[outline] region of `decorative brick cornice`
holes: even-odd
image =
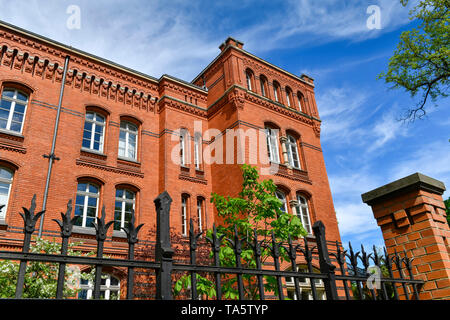
[[[180,180],[190,181],[190,182],[202,184],[206,185],[207,184],[207,180],[195,177],[189,176],[184,174],[180,174],[179,177]]]
[[[26,148],[15,145],[13,145],[2,143],[0,141],[0,149],[6,150],[9,151],[17,152],[19,153],[26,154],[27,151]]]
[[[83,92],[109,99],[116,100],[117,97],[120,102],[152,112],[154,101],[149,98],[157,94],[158,86],[157,81],[139,79],[139,77],[132,76],[123,71],[119,71],[99,63],[90,61],[88,57],[82,57],[75,54],[70,57],[71,61],[66,79],[66,85],[81,89]],[[63,66],[63,60],[68,53],[63,50],[56,49],[50,44],[45,44],[39,41],[20,36],[6,30],[1,30],[0,26],[0,47],[6,47],[3,55],[1,58],[1,66],[13,69],[41,77],[45,80],[62,82]],[[119,97],[114,93],[109,94],[108,91],[115,88],[119,88]],[[15,44],[10,44],[12,40]],[[110,79],[115,77],[115,81]]]
[[[287,85],[294,91],[299,91],[305,94],[308,89],[304,83],[299,80],[295,81],[294,79],[271,67],[265,65],[252,59],[247,57],[242,57],[244,69],[249,68],[258,76],[261,74],[265,75],[266,77],[277,81],[281,84],[283,89]]]
[[[245,94],[245,99],[249,101],[282,114],[305,123],[309,125],[314,125],[314,121],[308,117],[292,109],[289,109],[279,104],[263,98],[255,94],[249,93],[247,90]],[[320,122],[319,127],[320,129]]]
[[[165,95],[158,101],[158,110],[157,108],[158,113],[159,113],[167,107],[177,109],[194,115],[206,118],[207,116],[207,110],[190,104],[186,102],[176,99],[176,98]]]
[[[98,169],[110,172],[132,176],[142,178],[144,177],[144,174],[141,172],[134,171],[121,168],[114,167],[84,160],[80,159],[76,159],[76,164],[82,166]]]

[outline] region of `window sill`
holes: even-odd
[[[0,129],[0,144],[4,145],[4,149],[11,149],[11,147],[14,151],[18,151],[24,153],[26,152],[25,148],[23,147],[24,137],[22,134],[16,132],[3,129]]]
[[[90,149],[83,147],[82,146],[81,151],[84,152],[89,153],[97,155],[106,157],[106,153],[105,155],[104,153],[93,149]]]
[[[17,137],[23,139],[24,139],[24,136],[22,134],[15,131],[8,130],[4,129],[0,129],[0,134],[3,134]]]
[[[119,230],[121,231],[117,230],[113,230],[113,234],[112,237],[115,238],[127,239],[127,233],[126,235],[125,231]]]
[[[190,168],[183,165],[181,165],[180,168],[181,174],[188,175],[189,175],[190,171]]]
[[[77,226],[73,226],[72,233],[77,234],[87,235],[91,235],[95,236],[96,235],[96,231],[95,228],[91,227],[85,227]]]
[[[120,156],[119,155],[117,159],[121,161],[128,162],[130,162],[137,165],[140,165],[141,163],[135,159],[131,158],[124,157]]]
[[[0,230],[6,230],[8,228],[8,224],[7,224],[5,219],[4,218],[0,218]]]
[[[106,162],[106,158],[107,158],[106,154],[103,153],[95,150],[89,149],[82,147],[80,151],[80,155],[81,157],[86,159],[86,158],[91,160],[94,159],[101,162]]]
[[[200,178],[204,179],[205,175],[204,171],[199,169],[196,169],[195,172],[197,178]]]

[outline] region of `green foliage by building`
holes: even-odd
[[[56,293],[59,263],[47,263],[34,261],[27,264],[23,294],[23,298],[37,298],[42,299],[55,298]],[[17,278],[19,270],[19,261],[2,260],[0,263],[0,298],[14,298],[15,296]],[[74,297],[78,291],[77,286],[78,276],[88,280],[93,278],[93,273],[77,274],[74,269],[67,266],[65,276],[66,284],[64,288],[64,297]],[[40,238],[36,238],[34,243],[30,246],[30,252],[35,253],[56,254],[60,254],[60,243],[53,241]],[[74,246],[79,245],[76,243],[69,244],[69,255],[82,255],[82,253],[73,250]]]
[[[439,98],[443,98],[448,96],[450,69],[450,2],[446,0],[421,0],[410,13],[410,20],[418,20],[418,27],[411,30],[402,32],[398,46],[390,60],[387,72],[379,74],[379,78],[383,78],[387,83],[392,84],[394,89],[403,88],[414,97],[419,96],[417,104],[408,108],[401,120],[413,120],[424,117],[426,113],[426,103],[430,100],[436,103]],[[410,0],[400,0],[405,7]]]
[[[450,196],[448,199],[444,201],[446,209],[447,221],[450,227]]]
[[[217,237],[224,235],[224,239],[234,239],[236,229],[240,239],[245,239],[242,243],[242,267],[247,268],[256,268],[256,261],[251,244],[253,243],[255,234],[258,236],[258,240],[263,240],[270,245],[272,232],[277,242],[286,242],[289,238],[293,239],[306,235],[306,232],[297,216],[288,213],[281,210],[282,203],[275,195],[277,187],[272,180],[259,180],[258,169],[248,165],[242,165],[243,180],[242,189],[237,197],[224,196],[212,193],[211,201],[215,206],[219,215],[223,220],[223,224],[217,227]],[[225,267],[236,267],[236,258],[231,242],[224,240],[219,252],[221,265]],[[224,299],[239,299],[235,276],[223,277],[222,286],[222,291]],[[255,276],[243,275],[245,299],[258,299],[259,295]],[[214,282],[207,277],[196,276],[199,281],[197,285],[198,294],[210,297],[215,297]],[[182,290],[190,287],[190,276],[185,276],[176,282],[174,294],[179,295]],[[277,293],[276,279],[265,275],[265,291]],[[269,248],[263,244],[261,258],[263,263],[272,257]],[[289,261],[286,251],[281,250],[281,260]],[[208,230],[207,237],[211,237],[213,230]]]

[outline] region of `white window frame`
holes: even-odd
[[[302,112],[303,112],[302,97],[303,97],[299,92],[297,95],[297,98],[299,106],[299,111]]]
[[[91,136],[90,137],[89,141],[90,145],[87,149],[94,150],[99,152],[103,152],[106,123],[106,117],[103,115],[99,113],[92,111],[87,111],[86,114],[85,119],[85,123],[88,122],[92,124]],[[95,136],[97,126],[102,127],[102,132],[101,137],[99,143],[99,148],[98,150],[94,148]],[[88,119],[88,114],[93,114],[93,119]],[[103,118],[103,122],[97,121],[97,117]],[[83,141],[86,140],[84,136],[85,128],[83,128]]]
[[[96,184],[89,182],[80,182],[77,184],[84,183],[86,184],[86,190],[84,191],[78,190],[78,184],[77,186],[77,190],[76,195],[79,196],[84,196],[83,203],[82,222],[80,227],[87,228],[92,228],[86,226],[87,215],[88,203],[89,197],[96,198],[96,210],[95,217],[98,217],[99,202],[100,194],[100,186]],[[89,185],[91,185],[97,188],[98,192],[99,193],[95,193],[89,192],[87,190]],[[77,205],[76,201],[75,200],[75,205]]]
[[[117,292],[117,298],[120,299],[120,280],[117,278],[109,274],[103,273],[102,275],[102,279],[105,279],[105,284],[100,286],[100,291],[104,291],[105,293],[104,299],[106,300],[110,300],[111,294],[111,292]],[[79,287],[80,291],[83,290],[87,291],[86,295],[86,299],[88,300],[93,298],[94,285],[93,281],[89,280],[87,284],[82,284],[80,283]],[[115,278],[118,282],[118,284],[116,285],[111,285],[111,278]]]
[[[278,189],[275,193],[277,198],[281,201],[283,202],[282,207],[284,207],[284,211],[280,206],[280,210],[286,213],[288,213],[288,208],[286,195],[283,191],[279,190]]]
[[[194,141],[194,160],[195,168],[198,170],[200,170],[202,161],[201,152],[201,137],[200,135],[196,135]]]
[[[286,88],[285,90],[286,94],[287,104],[288,107],[291,107],[292,103],[291,102],[291,90]]]
[[[273,86],[274,93],[274,97],[276,102],[279,102],[278,92],[277,88],[278,90],[279,86],[277,83],[274,83]]]
[[[301,169],[301,165],[300,161],[298,148],[297,139],[291,135],[287,135],[286,143],[286,147],[288,154],[288,159],[289,163],[292,167],[297,169]]]
[[[2,169],[10,173],[11,175],[11,179],[1,178],[0,177],[0,182],[3,183],[8,184],[8,190],[6,202],[4,205],[5,205],[0,212],[0,220],[4,220],[6,216],[6,214],[8,207],[11,193],[12,185],[14,177],[14,171],[11,170],[5,167],[0,167],[0,169]]]
[[[116,194],[118,189],[123,191],[123,193],[122,197],[115,197],[115,202],[120,202],[121,204],[121,212],[120,229],[116,229],[113,229],[117,231],[123,230],[121,228],[125,228],[125,215],[126,211],[125,208],[127,203],[131,203],[132,205],[133,210],[135,210],[136,194],[137,193],[129,189],[123,188],[120,188],[116,189]],[[126,193],[127,191],[133,194],[133,199],[130,199],[126,198]],[[116,213],[116,209],[115,212],[113,213]]]
[[[198,226],[199,231],[200,233],[203,229],[203,211],[204,199],[202,198],[197,198],[197,208]]]
[[[188,196],[184,195],[182,196],[181,209],[181,219],[182,225],[181,223],[182,230],[182,234],[183,236],[187,236],[187,212],[188,200]]]
[[[297,194],[297,215],[301,220],[303,226],[308,233],[308,234],[312,234],[312,230],[310,214],[309,209],[308,202],[307,198],[300,194]],[[300,200],[304,199],[304,203]]]
[[[181,166],[185,166],[186,163],[185,158],[185,153],[186,137],[184,133],[182,132],[180,136],[180,164]]]
[[[273,163],[280,163],[279,151],[278,142],[278,131],[279,130],[268,127],[265,128],[266,134],[267,145],[269,160]]]
[[[260,76],[260,83],[262,96],[266,97],[265,86],[265,82],[266,82],[265,78],[261,78]]]
[[[134,160],[137,160],[138,148],[138,133],[139,131],[138,126],[131,122],[127,121],[121,121],[120,126],[120,130],[121,132],[125,132],[125,142],[124,140],[125,145],[124,154],[122,155],[120,154],[121,150],[120,148],[118,149],[118,153],[120,157],[126,158]],[[131,157],[129,156],[130,146],[131,145],[130,140],[131,142],[130,138],[131,134],[135,136],[135,140],[134,155]],[[120,147],[120,140],[121,142],[120,133],[119,135],[119,145]],[[122,125],[125,125],[125,128],[122,127]]]
[[[308,300],[313,300],[310,278],[303,278],[298,281],[300,292],[301,294],[304,290],[308,295]],[[326,295],[324,285],[322,279],[315,279],[315,284],[318,300],[326,300]],[[294,296],[294,300],[298,300],[298,298],[295,289],[295,283],[293,277],[289,277],[285,279],[286,283],[286,288],[288,292],[292,292],[293,296]],[[303,265],[299,265],[301,266],[297,266],[297,272],[302,273],[302,272],[308,273],[307,266]]]
[[[26,115],[28,103],[29,101],[29,95],[22,91],[14,88],[7,87],[2,90],[1,100],[3,100],[11,102],[11,106],[9,112],[6,128],[1,129],[9,131],[13,132],[22,133]],[[11,131],[11,126],[12,122],[14,122],[18,123],[18,121],[13,121],[13,117],[15,109],[17,103],[24,106],[24,110],[23,117],[21,124],[20,131],[12,130]],[[5,91],[14,91],[14,94],[12,98],[3,95]],[[28,100],[24,101],[17,98],[18,93],[20,93],[26,96]]]
[[[251,79],[252,73],[251,75],[250,71],[247,70],[245,73],[246,73],[246,78],[247,86],[248,90],[252,91],[252,86]]]

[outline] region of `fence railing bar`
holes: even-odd
[[[59,226],[61,231],[60,235],[62,239],[61,248],[61,252],[60,250],[62,256],[68,256],[69,239],[72,233],[73,224],[76,218],[77,217],[71,218],[72,206],[72,200],[69,200],[67,206],[66,214],[61,212],[61,220],[53,219]],[[56,299],[62,299],[64,290],[65,275],[66,263],[62,261],[59,266],[57,282]]]
[[[276,277],[276,289],[279,300],[283,300],[285,296],[284,278],[293,278],[296,299],[301,299],[302,291],[299,282],[309,278],[311,292],[314,300],[318,299],[317,280],[323,280],[327,300],[338,300],[337,282],[342,281],[346,299],[352,299],[348,283],[357,282],[357,293],[361,299],[367,298],[388,300],[387,283],[392,286],[395,300],[400,298],[396,287],[402,287],[406,299],[414,298],[419,299],[419,291],[424,282],[413,278],[411,260],[405,255],[402,259],[396,251],[392,258],[385,252],[385,258],[380,258],[374,246],[373,253],[368,254],[362,245],[360,252],[355,253],[349,242],[349,251],[341,249],[341,243],[327,241],[325,235],[325,226],[319,220],[313,225],[314,236],[309,244],[308,237],[303,238],[303,247],[300,239],[279,242],[272,233],[269,246],[273,262],[262,262],[261,251],[264,240],[259,241],[256,228],[253,239],[240,239],[236,226],[233,239],[227,239],[233,249],[235,257],[235,266],[223,267],[220,257],[220,251],[223,245],[224,235],[218,233],[215,223],[210,237],[205,237],[207,246],[209,241],[213,254],[212,264],[199,265],[197,261],[198,240],[202,233],[195,234],[193,219],[190,219],[189,239],[185,240],[184,244],[189,247],[190,253],[189,257],[179,262],[174,262],[174,253],[170,239],[170,205],[172,200],[166,191],[154,199],[157,215],[157,229],[154,261],[135,260],[137,236],[142,224],[135,228],[135,213],[131,212],[131,221],[126,222],[126,227],[121,229],[127,234],[128,246],[127,259],[104,258],[106,235],[114,221],[105,223],[106,212],[104,207],[93,225],[96,231],[97,249],[96,257],[80,256],[68,256],[69,242],[76,217],[71,218],[72,204],[69,200],[66,213],[61,213],[62,220],[55,220],[60,227],[61,247],[60,254],[30,253],[31,239],[37,221],[44,212],[35,213],[36,203],[34,195],[29,209],[23,208],[21,215],[24,221],[22,251],[0,251],[0,259],[20,261],[16,290],[15,294],[16,298],[22,298],[27,267],[27,262],[43,262],[59,264],[56,295],[56,299],[63,299],[65,271],[67,264],[91,266],[95,268],[93,295],[94,299],[101,299],[102,270],[106,267],[127,268],[126,299],[134,299],[135,268],[151,270],[156,274],[156,299],[172,299],[172,273],[181,271],[190,273],[192,299],[198,299],[197,275],[204,273],[215,279],[216,299],[222,300],[222,277],[229,279],[236,275],[236,286],[240,300],[246,299],[244,276],[256,277],[259,299],[264,300],[266,296],[264,277]],[[362,286],[369,280],[368,267],[371,258],[380,269],[383,264],[389,272],[389,277],[380,276],[381,288],[375,289]],[[242,252],[244,243],[252,248],[257,268],[250,268],[243,264]],[[285,254],[282,250],[286,251],[288,258],[285,263],[290,264],[290,270],[284,270],[280,260],[284,261]],[[346,266],[347,257],[355,273],[350,275]],[[307,273],[299,268],[297,263],[306,263]],[[318,261],[320,272],[316,272],[312,261]],[[362,262],[363,268],[358,270],[358,259]],[[406,267],[408,275],[403,272],[403,263]],[[335,273],[336,266],[340,268],[340,274]],[[398,277],[394,277],[394,272],[398,272]],[[303,259],[298,253],[303,253]],[[366,296],[365,291],[371,292]]]
[[[24,253],[28,253],[30,249],[31,238],[32,234],[35,230],[35,226],[38,219],[43,215],[45,211],[41,211],[35,214],[36,204],[36,194],[34,194],[31,201],[30,209],[23,207],[23,213],[19,213],[23,219],[24,223],[24,238],[22,252]],[[16,286],[15,298],[21,298],[23,293],[23,289],[27,264],[27,259],[21,259],[19,267],[18,277],[17,281]]]

